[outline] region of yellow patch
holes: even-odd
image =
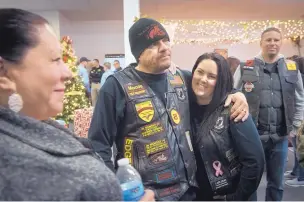
[[[124,158],[128,158],[131,165],[132,164],[133,166],[133,142],[134,140],[127,138],[125,138],[124,151]]]
[[[298,70],[296,68],[296,64],[292,62],[288,62],[290,63],[287,63],[287,69],[290,70]]]
[[[168,143],[166,139],[161,139],[145,145],[145,150],[147,155],[154,154],[161,151],[165,150],[169,148]]]
[[[140,128],[140,131],[143,137],[147,137],[161,133],[164,131],[164,127],[163,126],[160,122],[155,122],[157,123],[151,123],[153,124],[146,125]]]
[[[184,83],[182,79],[179,75],[174,75],[173,79],[170,80],[170,84],[173,85],[183,85]]]
[[[150,122],[153,119],[154,115],[154,109],[153,105],[151,101],[147,101],[143,102],[140,103],[136,104],[135,103],[135,107],[139,117],[144,121],[146,122]]]
[[[181,121],[179,113],[174,109],[172,110],[171,111],[171,117],[174,123],[178,125],[180,122]]]

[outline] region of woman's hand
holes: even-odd
[[[239,120],[246,121],[249,115],[249,107],[246,98],[244,94],[240,92],[238,92],[233,94],[228,95],[228,96],[225,102],[225,107],[228,107],[232,102],[233,104],[233,105],[231,109],[231,114],[230,118],[236,122],[240,121]]]
[[[155,195],[153,191],[148,189],[146,189],[145,192],[144,196],[139,200],[141,201],[155,201]]]

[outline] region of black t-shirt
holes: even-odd
[[[270,73],[278,73],[277,64],[277,62],[273,63],[266,63],[265,66],[265,70],[267,70],[269,74]]]
[[[156,95],[163,103],[165,105],[166,105],[166,101],[165,94],[166,93],[168,88],[167,83],[167,75],[166,73],[160,74],[150,74],[142,72],[136,70],[137,74],[144,80]]]

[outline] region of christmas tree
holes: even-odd
[[[64,36],[61,41],[62,48],[63,54],[62,56],[63,60],[70,69],[72,73],[72,77],[73,78],[68,81],[66,81],[66,87],[64,99],[64,107],[63,112],[56,117],[57,120],[61,120],[65,121],[66,124],[73,122],[74,118],[74,111],[78,109],[88,108],[90,105],[89,106],[89,101],[85,94],[85,88],[81,79],[78,74],[78,69],[76,65],[77,61],[77,56],[76,58],[75,53],[72,47],[72,41],[69,36]]]

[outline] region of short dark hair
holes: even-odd
[[[114,60],[114,62],[116,62],[120,64],[119,60]]]
[[[20,9],[8,8],[0,9],[0,31],[1,35],[0,40],[0,57],[8,61],[15,63],[20,63],[28,49],[36,47],[39,43],[39,39],[37,35],[37,26],[46,24],[50,24],[46,19],[36,14]]]
[[[94,61],[96,61],[99,65],[99,60],[98,59],[94,59]]]
[[[262,32],[261,37],[262,38],[265,33],[269,32],[274,31],[280,34],[281,35],[283,34],[281,32],[278,28],[274,27],[270,27],[266,29]]]
[[[90,60],[86,57],[81,57],[79,61],[80,63],[85,62],[89,62]]]
[[[230,92],[232,91],[233,87],[233,78],[227,61],[224,57],[219,54],[215,53],[206,53],[202,55],[196,60],[196,61],[192,71],[192,75],[193,75],[199,64],[204,60],[208,59],[212,60],[216,63],[217,67],[217,80],[215,88],[213,93],[213,97],[206,111],[210,113],[220,106]]]

